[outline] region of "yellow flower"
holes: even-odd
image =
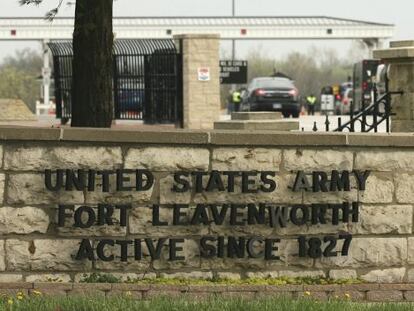
[[[32,293],[37,296],[43,295],[42,294],[40,291],[34,290],[33,289]]]
[[[306,296],[310,296],[311,294],[311,292],[307,291],[305,291],[304,294]]]
[[[348,299],[351,298],[351,295],[347,293],[345,293],[345,297]]]
[[[128,291],[124,294],[127,296],[132,296],[132,293],[129,291]]]
[[[9,299],[8,302],[9,305],[11,305],[15,302],[11,299]]]
[[[22,300],[24,297],[22,295],[18,295],[15,297],[19,300]]]

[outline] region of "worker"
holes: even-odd
[[[314,115],[315,111],[315,107],[317,99],[312,93],[311,95],[306,98],[306,100],[308,111],[308,115]]]
[[[237,112],[240,110],[241,96],[241,94],[239,90],[235,90],[232,94],[232,100],[234,107],[234,111]]]

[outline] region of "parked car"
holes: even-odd
[[[340,107],[340,113],[341,115],[345,115],[350,113],[350,108],[353,103],[353,90],[352,88],[348,88],[344,93],[342,99]]]
[[[243,93],[240,111],[281,111],[284,117],[288,117],[291,115],[296,118],[299,117],[300,110],[299,93],[293,81],[287,78],[275,77],[261,77],[259,78],[254,78],[249,84],[245,93]]]

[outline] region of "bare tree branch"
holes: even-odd
[[[57,7],[47,12],[45,16],[45,19],[49,21],[53,21],[53,20],[58,13],[60,8],[62,5],[64,0],[59,0]],[[44,1],[42,0],[19,0],[19,4],[23,6],[24,5],[32,5],[30,4],[38,5],[42,3]]]
[[[38,5],[44,0],[19,0],[19,4],[23,6],[24,5],[28,5],[33,4]]]
[[[53,20],[57,14],[61,6],[62,6],[63,0],[59,0],[58,6],[55,8],[46,13],[45,18],[50,21],[54,21]],[[34,1],[38,1],[40,0],[36,0]]]

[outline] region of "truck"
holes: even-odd
[[[361,111],[372,104],[374,99],[373,92],[376,81],[376,77],[378,66],[380,65],[380,61],[375,59],[366,59],[354,64],[353,73],[353,107],[352,109],[354,113]]]

